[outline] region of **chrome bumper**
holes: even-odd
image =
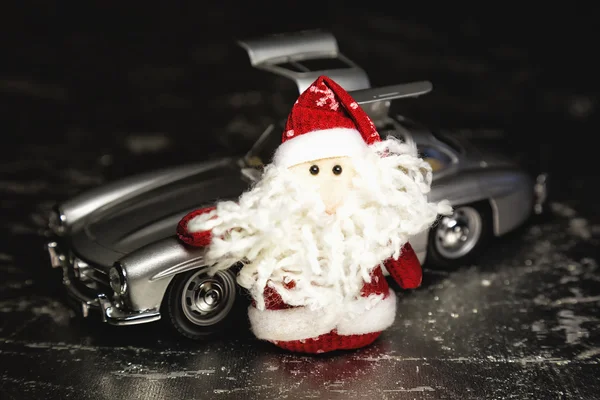
[[[51,264],[53,268],[62,268],[63,274],[63,283],[69,296],[77,302],[81,310],[84,317],[88,317],[91,311],[100,311],[103,321],[112,325],[132,325],[158,321],[161,317],[159,310],[149,310],[137,311],[127,310],[116,301],[113,300],[105,293],[94,291],[76,278],[74,274],[74,266],[71,257],[64,253],[57,242],[53,241],[46,244],[47,250],[49,254]]]

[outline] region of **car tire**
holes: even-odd
[[[441,216],[432,227],[429,232],[427,255],[427,263],[434,267],[457,267],[472,263],[479,256],[492,235],[493,225],[491,205],[486,201],[476,203],[454,206],[452,216]]]
[[[205,269],[198,269],[175,276],[168,288],[163,306],[163,315],[167,316],[168,322],[181,334],[189,339],[198,340],[208,339],[218,334],[225,334],[227,329],[232,327],[238,315],[240,293],[236,282],[235,273],[230,270],[219,271],[213,276],[209,276]]]

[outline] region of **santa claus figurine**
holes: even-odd
[[[327,77],[321,76],[299,97],[291,110],[280,145],[259,181],[236,201],[224,201],[211,208],[194,211],[181,220],[176,233],[188,245],[206,247],[206,261],[211,267],[210,274],[243,263],[236,281],[253,296],[248,314],[252,331],[256,337],[291,351],[313,353],[359,348],[370,344],[395,321],[396,295],[388,286],[382,267],[404,289],[418,288],[422,278],[421,265],[407,240],[431,226],[439,214],[447,214],[452,210],[447,202],[430,203],[427,199],[432,177],[430,165],[418,157],[415,145],[391,137],[382,141],[370,118],[342,87]]]

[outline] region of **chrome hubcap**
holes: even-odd
[[[450,259],[460,258],[470,252],[475,246],[481,237],[482,229],[482,222],[480,214],[473,207],[460,207],[454,210],[453,214],[442,218],[436,228],[435,241],[436,250],[443,256]]]
[[[225,271],[221,271],[211,277],[207,275],[205,271],[198,271],[188,279],[183,290],[181,300],[183,312],[187,319],[196,325],[205,326],[212,325],[220,321],[225,318],[231,309],[235,300],[235,282],[231,274]]]

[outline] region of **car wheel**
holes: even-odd
[[[204,268],[175,276],[166,293],[165,306],[171,325],[180,333],[186,337],[196,340],[205,339],[218,333],[222,333],[226,328],[230,327],[235,319],[234,310],[239,296],[234,273],[230,270],[220,271],[213,276],[209,276]]]
[[[452,215],[442,216],[430,230],[428,243],[427,258],[432,265],[445,267],[458,266],[472,262],[481,252],[492,233],[492,214],[490,206],[487,202],[482,202],[454,207]]]

